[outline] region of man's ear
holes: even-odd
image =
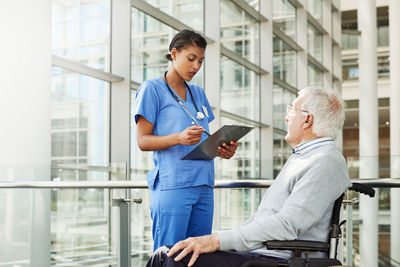
[[[312,128],[313,122],[313,115],[308,113],[307,114],[304,118],[303,121],[303,127],[304,131],[306,129]]]

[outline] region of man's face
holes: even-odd
[[[303,135],[303,130],[302,126],[305,119],[305,115],[301,110],[302,97],[297,97],[294,101],[291,109],[289,109],[285,119],[288,124],[288,131],[286,137],[285,135],[285,139],[294,149],[299,143],[300,145]]]

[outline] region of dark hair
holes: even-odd
[[[197,46],[205,49],[207,45],[207,42],[204,37],[203,37],[199,34],[193,31],[186,29],[184,29],[175,35],[172,40],[169,46],[169,51],[171,51],[175,47],[178,51],[187,45],[195,45]],[[172,61],[172,59],[171,54],[167,54],[165,57],[170,61]]]

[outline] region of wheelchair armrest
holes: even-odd
[[[280,250],[306,251],[312,251],[329,252],[329,244],[330,243],[317,241],[299,240],[281,241],[275,240],[264,242],[265,246],[266,244],[267,249]]]

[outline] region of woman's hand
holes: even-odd
[[[238,143],[233,141],[230,141],[229,144],[223,143],[218,147],[218,152],[220,157],[222,158],[229,159],[234,155],[236,150],[238,146]]]
[[[187,128],[183,131],[178,134],[178,143],[183,145],[187,145],[188,146],[197,144],[201,139],[202,134],[204,131],[204,129],[203,128],[196,125],[195,126],[191,126]]]

